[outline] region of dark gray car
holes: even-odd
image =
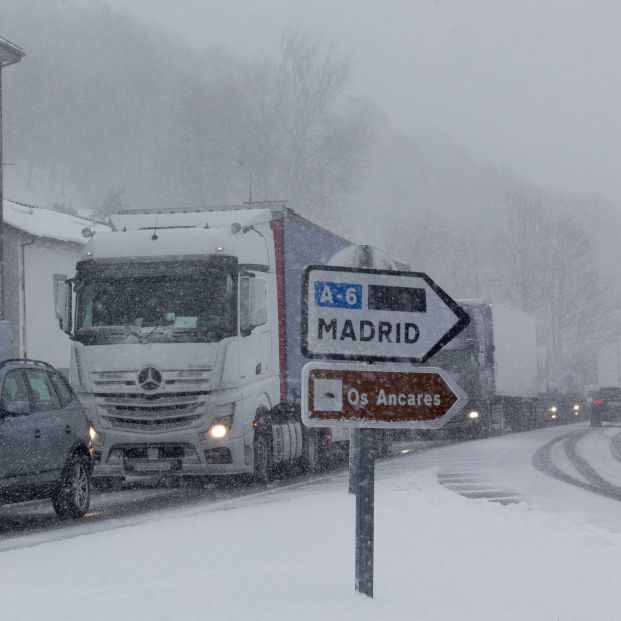
[[[41,498],[51,498],[56,514],[63,519],[82,517],[87,511],[90,503],[92,466],[88,423],[84,410],[65,378],[49,364],[40,361],[8,360],[0,363],[0,503],[17,502]]]

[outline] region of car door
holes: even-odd
[[[28,368],[24,370],[30,392],[32,407],[31,417],[35,423],[35,433],[39,438],[37,471],[42,481],[55,479],[59,477],[68,456],[68,433],[62,415],[60,402],[51,384],[46,370],[37,368]]]
[[[0,480],[4,487],[16,484],[28,484],[38,469],[38,459],[41,443],[40,433],[37,433],[37,418],[31,414],[13,415],[2,413],[0,417]],[[19,368],[8,371],[3,377],[0,395],[3,413],[12,404],[22,401],[30,404],[29,392],[23,372]]]
[[[82,441],[84,442],[88,440],[88,425],[86,416],[83,407],[70,387],[68,383],[62,375],[58,372],[48,371],[48,376],[60,402],[61,408],[58,415],[61,420],[61,424],[64,434],[64,441],[63,443],[66,454],[72,452],[76,443]]]

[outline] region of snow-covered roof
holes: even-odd
[[[169,227],[191,226],[205,228],[223,228],[228,227],[237,222],[242,226],[253,225],[268,222],[272,219],[272,212],[270,208],[251,207],[229,208],[221,208],[178,211],[128,212],[112,215],[110,219],[114,228],[118,230],[134,230],[158,227],[162,228]]]
[[[4,200],[4,223],[35,237],[82,244],[87,243],[87,238],[82,236],[82,229],[89,228],[96,233],[111,230],[108,226],[96,223],[86,219],[44,208],[27,207]]]
[[[154,236],[155,229],[143,230],[129,230],[94,235],[85,249],[86,256],[95,260],[104,259],[171,257],[190,257],[210,255],[236,256],[241,263],[269,265],[269,259],[266,241],[262,234],[242,233],[234,234],[231,229],[223,228],[166,228],[158,229]]]
[[[25,54],[23,50],[18,46],[0,36],[0,66],[6,64],[11,64],[19,61]]]

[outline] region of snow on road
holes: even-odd
[[[621,528],[614,528],[615,517],[621,527],[621,504],[557,481],[535,470],[529,463],[536,448],[574,426],[466,443],[402,457],[378,465],[376,491],[375,600],[354,593],[354,498],[347,494],[347,476],[340,473],[315,482],[244,497],[151,514],[141,523],[0,553],[2,620],[132,619],[139,620],[345,620],[600,621],[618,619],[618,560],[621,555]],[[468,498],[447,488],[448,483],[462,482],[461,490],[505,491],[509,502],[492,502],[484,498]]]

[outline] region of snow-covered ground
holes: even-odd
[[[238,498],[150,514],[144,521],[84,535],[41,543],[0,553],[0,619],[28,619],[237,620],[357,620],[598,621],[619,619],[618,570],[621,546],[621,504],[549,478],[529,466],[534,450],[557,435],[569,432],[570,428],[557,428],[453,446],[394,459],[378,465],[376,489],[375,594],[373,601],[354,592],[354,498],[347,494],[347,474],[336,474],[317,481]],[[438,473],[443,480],[471,482],[481,490],[501,488],[516,501],[503,504],[461,496],[438,482]]]

